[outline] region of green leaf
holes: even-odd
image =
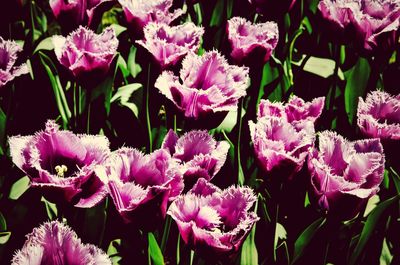
[[[122,26],[118,24],[111,24],[110,27],[112,27],[114,30],[117,37],[122,33],[127,30],[127,28]]]
[[[351,256],[349,264],[351,265],[356,263],[359,257],[367,243],[370,237],[374,231],[377,224],[383,214],[389,207],[400,199],[400,195],[397,195],[381,203],[377,206],[374,209],[369,215],[366,221],[362,230],[361,234],[354,251],[352,255]]]
[[[7,243],[7,242],[9,239],[11,235],[11,232],[0,232],[0,244],[4,244]]]
[[[127,62],[128,70],[129,70],[132,77],[135,78],[136,78],[138,74],[142,71],[142,67],[138,64],[136,62],[136,56],[137,48],[133,46],[130,49],[130,50]]]
[[[335,65],[335,61],[331,59],[325,58],[321,58],[312,56],[308,58],[304,55],[302,59],[300,61],[296,62],[292,62],[292,65],[293,64],[300,67],[303,63],[303,61],[307,59],[303,69],[305,71],[314,74],[323,78],[327,78],[333,75],[334,73]],[[344,77],[343,73],[339,67],[338,71],[338,75],[341,80],[344,80]]]
[[[381,251],[380,261],[380,265],[390,265],[392,261],[393,257],[388,246],[386,238],[383,240],[382,253]]]
[[[371,196],[368,200],[363,216],[364,217],[368,216],[377,205],[380,201],[380,199],[378,195]]]
[[[217,26],[217,27],[221,25],[223,17],[224,1],[225,0],[218,0],[213,10],[212,16],[210,22],[210,27]]]
[[[393,181],[397,192],[398,193],[400,194],[400,177],[395,170],[391,167],[390,168],[390,172],[392,176]]]
[[[256,225],[255,223],[247,238],[244,242],[242,246],[241,252],[241,256],[240,265],[247,265],[258,264],[258,253],[255,242]],[[257,212],[258,206],[258,199],[255,206],[254,212]]]
[[[151,259],[155,265],[163,265],[164,263],[164,259],[160,248],[153,234],[154,233],[149,232],[148,235],[148,251]]]
[[[370,68],[369,64],[367,60],[363,58],[359,58],[357,64],[351,69],[345,73],[347,81],[345,89],[344,97],[345,101],[345,107],[348,117],[350,123],[352,125],[355,114],[357,110],[358,100],[359,97],[364,95],[364,91],[365,91],[370,73]]]
[[[13,184],[10,190],[9,197],[12,200],[16,200],[28,189],[30,185],[30,181],[28,176],[25,176],[21,178]]]
[[[119,254],[120,254],[118,249],[121,247],[121,239],[116,239],[112,241],[111,241],[108,247],[107,254],[110,258],[112,262],[113,265],[115,265],[119,264],[119,263],[122,258]]]
[[[286,230],[280,223],[276,223],[275,234],[274,243],[275,251],[276,251],[278,244],[279,239],[283,240],[287,238],[287,234]]]
[[[39,51],[39,55],[41,62],[45,68],[51,83],[55,97],[56,103],[64,124],[64,128],[69,122],[70,117],[71,119],[71,112],[68,106],[68,104],[58,75],[57,70],[51,59],[46,55],[43,52]]]
[[[139,89],[143,87],[142,84],[138,83],[134,83],[130,84],[120,87],[111,99],[111,101],[112,103],[119,99],[121,102],[125,102],[129,101],[130,98],[133,93]]]
[[[318,230],[322,227],[326,220],[325,218],[321,217],[315,221],[303,231],[297,239],[296,238],[294,249],[294,254],[292,264],[296,262],[295,261],[302,256],[305,249],[311,241],[314,236]]]
[[[48,201],[43,197],[42,196],[41,200],[45,205],[46,210],[48,218],[51,220],[55,220],[57,218],[58,214],[58,212],[56,204],[52,203]]]
[[[38,44],[33,53],[34,54],[39,51],[44,50],[53,50],[54,48],[53,42],[52,41],[52,37],[49,37],[44,39]]]
[[[0,212],[0,231],[4,231],[7,230],[7,225],[6,220],[3,214]]]

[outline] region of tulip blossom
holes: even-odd
[[[308,149],[313,146],[315,135],[314,124],[316,120],[321,114],[324,104],[324,98],[317,98],[310,102],[305,102],[294,95],[285,106],[281,103],[272,103],[267,100],[260,101],[257,124],[249,120],[249,125],[251,137],[256,155],[262,168],[269,173],[277,171],[281,172],[284,171],[290,178],[302,168],[308,153]]]
[[[27,239],[22,249],[17,251],[14,256],[11,263],[13,265],[37,265],[46,264],[69,265],[76,264],[99,265],[111,265],[112,263],[109,257],[101,249],[94,245],[82,243],[73,230],[65,224],[55,221],[47,222],[38,227],[34,228],[32,232],[26,236]]]
[[[221,254],[225,254],[237,252],[253,226],[258,219],[257,214],[250,210],[257,199],[252,189],[245,187],[238,187],[232,186],[224,190],[222,190],[203,179],[199,179],[192,189],[186,194],[180,196],[172,203],[167,212],[176,222],[183,240],[193,248],[197,250]]]
[[[144,29],[144,41],[136,41],[149,51],[160,65],[164,68],[170,65],[175,65],[180,60],[189,52],[197,53],[200,44],[201,38],[204,33],[203,28],[196,26],[192,21],[184,24],[172,27],[165,24],[153,23],[149,23]]]
[[[135,27],[140,29],[145,27],[148,23],[152,22],[163,23],[168,25],[177,18],[183,14],[183,10],[179,9],[172,12],[169,11],[173,4],[173,0],[118,0],[122,7],[127,21]]]
[[[364,134],[369,137],[383,139],[400,140],[400,95],[394,96],[382,91],[375,91],[368,94],[365,102],[360,96],[359,101],[357,114],[358,118],[358,125],[362,132]]]
[[[342,211],[348,217],[352,217],[356,212],[360,204],[379,191],[379,186],[383,179],[384,167],[385,160],[382,146],[379,139],[370,139],[351,142],[334,132],[326,131],[319,134],[319,149],[310,150],[308,165],[311,176],[312,191],[316,198],[320,207],[326,211]]]
[[[110,27],[106,28],[100,35],[96,34],[91,30],[81,26],[78,29],[71,33],[68,37],[56,36],[53,37],[53,41],[55,53],[60,63],[71,71],[75,77],[81,77],[90,73],[95,73],[101,76],[105,74],[109,69],[111,63],[117,51],[118,43],[114,30]]]
[[[351,0],[323,0],[319,2],[318,7],[323,17],[335,28],[341,32],[348,32],[355,40],[357,45],[368,51],[374,50],[382,45],[386,47],[394,45],[396,38],[396,32],[399,28],[400,24],[400,3],[396,0]]]
[[[253,24],[245,19],[238,17],[234,17],[228,21],[228,38],[230,42],[232,47],[232,51],[231,55],[235,60],[240,62],[244,58],[249,56],[252,51],[257,48],[262,49],[265,55],[263,59],[265,63],[270,57],[278,42],[279,36],[277,23],[273,22],[267,22],[263,23]]]
[[[109,154],[109,142],[106,137],[98,135],[76,135],[69,131],[59,130],[58,125],[53,121],[49,120],[46,124],[45,130],[29,136],[14,136],[9,139],[10,151],[13,162],[30,177],[31,186],[39,188],[53,201],[61,202],[66,201],[74,204],[78,207],[92,207],[101,201],[106,196],[106,190],[103,184],[94,173],[94,167],[103,162]]]
[[[104,11],[112,7],[114,0],[50,0],[49,3],[55,17],[59,19],[62,27],[70,27],[71,23],[75,28],[79,25],[95,26],[97,25],[92,25],[94,21],[102,17]]]
[[[113,153],[105,164],[97,168],[96,172],[107,186],[116,208],[126,222],[131,222],[136,211],[150,209],[158,211],[149,213],[161,218],[165,218],[166,209],[168,201],[173,199],[180,194],[183,189],[183,183],[182,176],[175,163],[171,158],[170,154],[165,150],[158,150],[150,154],[146,155],[135,149],[129,148],[121,148]]]
[[[173,158],[177,160],[182,166],[185,180],[189,180],[194,183],[200,177],[210,180],[218,173],[225,162],[229,148],[229,144],[225,141],[215,141],[211,135],[209,135],[207,131],[191,131],[178,138],[177,134],[174,131],[170,130],[164,140],[162,147],[170,152]]]
[[[29,71],[28,67],[25,63],[15,67],[15,65],[17,58],[17,54],[22,51],[22,47],[18,45],[15,41],[5,40],[0,36],[0,88],[4,86],[9,82],[13,80],[14,78],[24,74],[27,74]]]
[[[156,80],[155,87],[170,100],[173,102],[180,111],[184,112],[185,117],[197,119],[211,113],[224,112],[237,109],[238,102],[239,98],[246,95],[246,89],[249,84],[248,68],[228,64],[225,58],[216,51],[210,51],[201,56],[191,53],[186,56],[182,63],[182,68],[180,72],[180,78],[182,82],[179,81],[179,77],[175,76],[173,72],[165,71]]]

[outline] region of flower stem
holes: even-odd
[[[149,147],[148,149],[151,154],[152,151],[152,134],[150,117],[149,108],[150,87],[150,81],[151,69],[151,65],[149,62],[148,66],[147,77],[146,96],[146,119],[147,127],[149,142]]]

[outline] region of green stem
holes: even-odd
[[[149,108],[150,86],[150,79],[151,69],[151,65],[149,62],[148,67],[147,77],[146,96],[146,119],[147,127],[149,142],[149,149],[148,149],[151,154],[152,151],[152,136],[151,125]]]
[[[238,183],[241,185],[245,184],[244,183],[244,179],[242,178],[241,165],[241,160],[240,151],[241,153],[240,146],[241,142],[242,122],[242,114],[243,102],[243,98],[241,98],[239,103],[237,115],[237,124],[239,125],[238,129],[238,133],[236,147],[236,159],[238,174],[237,172]]]
[[[172,221],[171,217],[167,216],[164,227],[164,229],[161,244],[161,251],[164,253],[169,236],[170,230],[171,225]]]

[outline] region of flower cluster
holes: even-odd
[[[250,132],[256,155],[263,169],[268,173],[272,173],[283,169],[290,178],[302,168],[308,152],[308,149],[313,146],[315,135],[314,124],[317,118],[321,115],[324,104],[324,97],[317,98],[310,102],[305,102],[294,95],[285,106],[279,102],[273,103],[268,100],[262,100],[259,105],[258,118],[257,123],[249,121]]]
[[[397,30],[400,24],[400,3],[395,0],[335,0],[322,0],[318,6],[322,15],[336,30],[344,34],[348,34],[361,48],[367,51],[375,50],[381,46],[386,47],[391,47],[396,43]]]

